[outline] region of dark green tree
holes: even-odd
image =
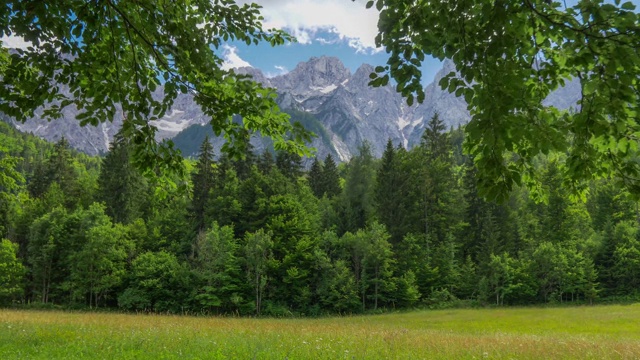
[[[211,189],[214,188],[215,174],[214,169],[213,148],[207,135],[200,148],[198,160],[195,167],[195,170],[192,174],[191,178],[193,186],[193,194],[191,204],[192,209],[191,214],[197,232],[203,231],[208,225],[206,219],[206,212],[210,198]]]
[[[440,118],[438,113],[436,112],[429,121],[421,139],[420,145],[426,153],[428,160],[445,159],[451,157],[452,146],[449,141],[449,135],[446,131],[446,127],[444,123]]]
[[[314,158],[314,160],[309,171],[308,176],[308,183],[313,193],[316,197],[321,198],[325,194],[325,190],[323,185],[323,166],[318,159],[319,158]]]
[[[377,219],[387,228],[391,236],[391,243],[395,245],[400,242],[405,234],[408,219],[407,212],[410,208],[407,197],[408,191],[407,186],[408,180],[407,173],[403,171],[401,155],[396,150],[389,138],[387,144],[377,171],[374,195]]]
[[[300,155],[282,150],[276,152],[276,166],[281,173],[292,180],[296,179],[302,175],[302,159]]]
[[[331,154],[328,154],[325,158],[323,166],[322,177],[322,182],[323,194],[326,194],[328,198],[333,198],[341,193],[340,181],[340,177],[337,166]]]
[[[5,238],[9,230],[9,220],[12,204],[15,198],[15,195],[24,181],[24,177],[15,166],[23,159],[15,157],[9,153],[9,148],[4,144],[9,142],[11,138],[5,135],[0,132],[0,157],[0,239]]]
[[[52,183],[56,182],[64,195],[64,202],[66,209],[73,209],[77,204],[80,196],[78,182],[78,178],[68,141],[63,137],[55,144],[51,153],[43,162],[37,164],[28,186],[29,191],[33,197],[39,198],[43,196],[47,191]]]
[[[419,175],[416,191],[418,195],[420,209],[416,212],[423,214],[424,232],[429,235],[436,244],[444,242],[448,233],[458,230],[460,224],[463,198],[454,174],[454,165],[452,155],[452,150],[448,135],[444,132],[445,128],[444,124],[436,113],[429,122],[422,137],[417,153],[418,159],[423,162],[416,170]]]
[[[375,174],[376,172],[374,159],[369,144],[366,142],[359,147],[359,151],[357,155],[353,157],[349,163],[342,200],[344,215],[342,219],[343,223],[341,228],[343,233],[348,231],[355,232],[360,229],[364,229],[373,217],[375,211],[373,194],[375,181]]]
[[[275,160],[274,160],[272,152],[267,149],[266,148],[258,159],[257,162],[258,169],[264,174],[268,174],[271,170],[275,165]]]
[[[210,198],[208,201],[205,218],[216,222],[221,226],[228,226],[239,225],[242,211],[242,206],[239,195],[240,182],[233,168],[229,168],[222,174],[220,167],[216,173],[216,178],[213,189],[210,193]]]
[[[106,213],[112,218],[115,223],[121,223],[126,224],[142,216],[145,210],[147,190],[146,182],[138,169],[133,166],[131,159],[132,151],[132,147],[128,139],[123,136],[122,132],[118,132],[110,146],[110,150],[103,159],[98,180],[98,199],[106,204]]]
[[[231,158],[231,163],[234,168],[239,179],[243,180],[247,178],[251,175],[252,166],[256,164],[257,159],[254,150],[254,146],[249,142],[247,142],[243,149],[242,153],[235,157]]]

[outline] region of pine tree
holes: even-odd
[[[72,156],[68,141],[63,136],[54,146],[52,153],[45,161],[37,163],[31,180],[28,186],[28,189],[32,196],[38,198],[44,195],[52,183],[57,183],[65,196],[64,202],[66,208],[71,209],[75,207],[79,199],[78,175],[75,170]]]
[[[401,241],[404,234],[404,224],[407,218],[405,213],[407,209],[404,199],[406,193],[404,177],[400,165],[400,160],[390,139],[389,139],[382,157],[380,166],[377,171],[376,182],[374,192],[374,196],[376,207],[376,213],[379,221],[385,225],[391,235],[391,243],[395,245]]]
[[[543,183],[547,189],[548,200],[544,210],[544,214],[540,222],[542,227],[543,235],[546,240],[557,244],[568,240],[568,212],[569,200],[565,192],[561,190],[562,177],[557,161],[550,161],[547,166],[547,169],[544,175]]]
[[[373,187],[375,183],[375,174],[374,161],[369,144],[366,142],[360,146],[358,154],[352,158],[349,164],[349,170],[345,184],[345,190],[343,194],[344,214],[342,227],[343,233],[347,231],[353,232],[366,227],[368,223],[372,218],[374,212]]]
[[[449,141],[448,134],[445,133],[446,127],[443,121],[439,118],[439,114],[435,113],[427,125],[422,137],[420,146],[425,149],[431,160],[439,158],[445,159],[451,156],[451,145]]]
[[[462,255],[465,257],[472,255],[481,247],[482,239],[482,227],[484,215],[488,204],[479,196],[477,186],[476,173],[477,171],[471,159],[467,158],[464,168],[463,182],[465,203],[466,207],[464,215],[464,220],[468,225],[464,232],[464,242],[461,249]]]
[[[243,180],[247,178],[251,175],[251,168],[256,162],[256,156],[254,152],[254,146],[249,142],[247,142],[241,157],[237,159],[233,159],[232,162],[234,168],[239,179]]]
[[[279,150],[276,155],[276,165],[282,174],[291,179],[295,180],[302,175],[302,159],[299,154],[288,152],[289,151]]]
[[[38,158],[35,162],[33,166],[33,172],[29,178],[27,188],[31,197],[35,198],[39,198],[46,193],[51,181],[48,177],[46,166],[46,162],[43,158]]]
[[[323,173],[323,166],[316,157],[314,159],[312,165],[308,174],[308,180],[309,186],[316,197],[320,198],[324,195],[325,191],[323,187],[322,177]]]
[[[458,213],[464,208],[459,205],[463,202],[453,171],[453,162],[448,134],[443,132],[446,128],[436,112],[430,121],[424,133],[418,150],[424,164],[422,168],[422,193],[420,197],[426,233],[430,235],[436,243],[444,243],[446,234],[454,229],[459,223]]]
[[[135,166],[131,163],[131,146],[129,142],[120,131],[115,137],[109,152],[103,159],[98,180],[98,199],[106,204],[106,213],[112,218],[114,223],[121,223],[125,224],[129,223],[143,215],[144,205],[146,198],[146,181]]]
[[[268,174],[271,170],[274,167],[275,163],[273,156],[273,155],[269,150],[265,149],[257,161],[258,170],[264,174]]]
[[[340,177],[338,171],[337,166],[330,153],[325,157],[322,175],[322,184],[323,194],[326,194],[328,198],[332,198],[340,194],[341,190],[340,183]]]
[[[193,190],[192,207],[192,214],[195,227],[198,232],[204,230],[208,224],[205,222],[205,214],[209,200],[210,192],[214,185],[215,177],[213,162],[213,148],[207,135],[200,147],[199,153],[199,157],[197,162],[195,171],[192,175]]]

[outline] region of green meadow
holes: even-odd
[[[0,355],[4,359],[305,359],[640,359],[640,304],[626,305],[544,308],[467,309],[420,311],[379,315],[309,319],[286,319],[176,316],[12,310],[0,310]]]

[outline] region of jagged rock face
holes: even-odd
[[[298,64],[294,70],[284,75],[276,76],[270,80],[271,84],[281,92],[294,94],[297,101],[303,101],[307,97],[326,95],[336,89],[338,85],[350,77],[350,73],[340,60],[334,57],[323,57],[317,58],[313,57],[307,62],[302,62]]]
[[[123,115],[122,111],[116,111],[113,121],[100,124],[96,127],[89,125],[83,126],[75,119],[79,112],[75,106],[71,105],[62,110],[62,118],[50,121],[45,120],[38,116],[28,120],[24,123],[11,122],[20,130],[31,133],[46,140],[54,142],[65,136],[71,146],[88,154],[95,155],[106,153],[113,138],[123,124]],[[175,100],[172,108],[162,119],[151,122],[157,128],[156,139],[161,140],[173,137],[186,128],[194,124],[202,124],[209,121],[190,95],[180,94]]]
[[[273,87],[269,79],[258,69],[251,67],[241,67],[243,68],[234,69],[234,73],[241,75],[249,75],[255,81],[261,84],[265,87]]]
[[[301,63],[289,73],[268,79],[260,70],[249,67],[234,70],[239,74],[249,75],[264,86],[275,88],[279,94],[278,103],[282,109],[302,111],[314,116],[323,133],[309,145],[317,149],[317,155],[322,158],[329,154],[344,162],[356,154],[361,143],[366,140],[377,157],[381,155],[388,139],[409,148],[419,143],[426,124],[437,111],[447,126],[455,127],[471,120],[466,102],[461,98],[442,90],[438,84],[441,78],[456,69],[451,61],[445,61],[433,82],[425,88],[425,102],[409,107],[391,85],[378,88],[369,87],[369,75],[375,70],[369,65],[363,65],[353,74],[335,57],[319,57]],[[62,119],[48,122],[36,117],[16,126],[22,130],[54,142],[64,135],[75,148],[91,154],[106,153],[110,142],[122,123],[122,114],[118,113],[112,122],[94,126],[81,127],[75,119],[77,111],[73,106],[64,110]],[[190,95],[182,94],[176,99],[172,108],[163,118],[152,123],[158,128],[157,140],[173,137],[188,127],[197,124],[206,124],[208,120]],[[552,105],[564,109],[575,105],[580,93],[579,81],[571,81],[563,88],[551,94],[545,101],[545,105]],[[258,151],[268,146],[270,141],[254,137],[252,143]],[[222,145],[223,139],[214,139],[215,148]]]
[[[573,108],[577,110],[579,107],[577,104],[581,97],[582,91],[580,81],[577,79],[573,79],[573,80],[566,82],[564,87],[559,88],[553,92],[543,101],[543,105],[548,106],[553,106],[559,109],[566,109]]]
[[[62,117],[59,119],[48,121],[38,116],[28,120],[24,123],[20,123],[14,120],[10,121],[18,130],[36,135],[48,141],[56,142],[63,137],[67,139],[72,147],[94,156],[108,151],[110,142],[119,129],[122,125],[123,119],[121,114],[117,113],[112,122],[102,123],[96,127],[89,125],[83,126],[75,119],[78,113],[77,109],[74,105],[70,105],[62,110]]]
[[[368,86],[369,76],[374,70],[370,65],[362,65],[354,74],[347,79],[343,80],[322,105],[315,110],[316,116],[329,132],[334,135],[334,142],[341,146],[337,150],[338,159],[346,160],[356,153],[358,148],[363,141],[368,141],[374,154],[380,156],[384,150],[387,140],[391,139],[394,143],[403,143],[403,135],[398,126],[398,120],[401,116],[402,98],[389,86],[374,88]]]
[[[422,135],[429,120],[437,113],[448,127],[456,127],[460,125],[465,124],[470,120],[470,115],[467,109],[467,104],[462,97],[458,97],[441,88],[438,82],[448,74],[456,71],[454,64],[450,60],[446,60],[443,64],[443,68],[435,75],[434,81],[425,88],[425,101],[409,111],[409,122],[403,130],[403,132],[408,140],[406,146],[411,147],[419,144]]]

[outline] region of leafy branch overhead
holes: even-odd
[[[466,127],[467,137],[466,150],[475,158],[481,189],[488,198],[503,199],[516,184],[536,185],[537,173],[533,166],[536,155],[557,152],[565,155],[564,185],[580,194],[587,179],[613,176],[624,188],[640,195],[640,165],[638,161],[640,79],[640,18],[633,3],[616,0],[613,4],[602,0],[580,0],[570,8],[564,3],[544,0],[439,1],[378,0],[368,2],[367,7],[375,6],[380,13],[376,42],[389,53],[388,66],[377,68],[370,84],[377,86],[385,85],[392,77],[397,83],[396,88],[410,103],[423,101],[425,96],[420,80],[422,63],[427,55],[440,59],[450,58],[455,63],[458,73],[451,73],[439,83],[443,88],[466,99],[473,119]],[[563,112],[544,105],[543,100],[553,91],[574,79],[580,81],[582,92],[577,111]]]
[[[148,123],[165,115],[179,94],[192,94],[217,134],[224,134],[229,141],[226,151],[241,153],[251,133],[257,132],[273,138],[276,147],[307,154],[304,142],[310,136],[303,128],[290,124],[288,115],[280,112],[276,104],[274,91],[262,87],[247,77],[223,69],[218,49],[227,41],[242,41],[248,44],[267,42],[274,46],[296,40],[280,30],[263,30],[259,7],[255,4],[239,5],[230,0],[143,0],[135,1],[113,0],[69,0],[60,2],[30,1],[6,1],[0,8],[0,36],[18,36],[33,45],[25,49],[7,49],[4,44],[0,52],[0,111],[21,121],[33,116],[36,109],[44,107],[43,116],[49,119],[59,118],[64,107],[74,104],[81,111],[77,118],[83,125],[112,121],[116,112],[122,112],[126,120],[124,133],[135,142],[137,162],[147,168],[180,168],[177,152],[169,145],[158,145],[154,139],[156,129]],[[232,115],[240,115],[243,120],[233,122]]]

